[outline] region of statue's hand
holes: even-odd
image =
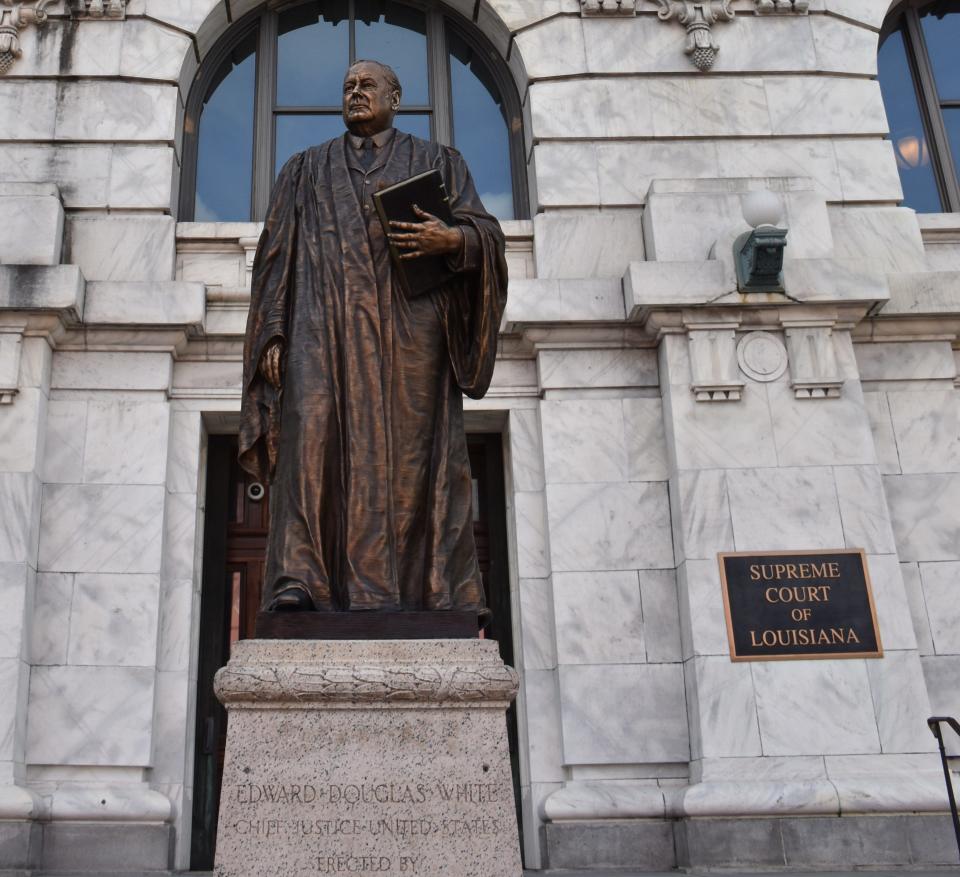
[[[413,209],[417,216],[425,221],[418,223],[391,221],[390,225],[397,230],[389,235],[391,242],[402,251],[400,259],[411,259],[423,256],[451,255],[459,252],[462,245],[463,237],[462,232],[456,227],[450,227],[437,217],[422,210],[414,204]]]
[[[268,343],[261,356],[259,366],[259,371],[268,382],[276,389],[281,389],[282,364],[284,349],[283,340],[276,338]]]

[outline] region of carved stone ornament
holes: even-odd
[[[343,641],[318,641],[306,647],[301,641],[261,640],[234,650],[229,664],[216,673],[215,688],[218,698],[226,704],[267,703],[444,703],[505,704],[512,700],[518,690],[518,677],[515,671],[503,663],[496,652],[488,647],[476,647],[476,640],[434,641],[432,647],[449,653],[429,661],[417,653],[417,643],[423,651],[422,641],[343,645]],[[268,654],[271,662],[263,661]]]
[[[69,0],[69,6],[72,17],[77,18],[110,19],[125,19],[127,0]]]
[[[659,6],[658,16],[662,21],[675,20],[686,28],[687,36],[684,51],[699,70],[706,71],[712,67],[720,47],[712,31],[713,25],[718,22],[728,22],[734,18],[734,12],[730,5],[730,0],[655,0]]]
[[[41,26],[47,19],[46,7],[54,1],[52,0],[0,0],[0,75],[6,74],[21,56],[22,52],[19,36],[20,31],[31,25]]]
[[[767,332],[758,331],[747,333],[737,345],[737,358],[741,371],[753,380],[762,383],[775,381],[785,373],[788,363],[787,352],[782,342],[775,336]]]
[[[687,35],[684,51],[699,70],[706,71],[712,67],[720,47],[712,28],[716,22],[730,22],[736,16],[728,0],[654,0],[659,7],[658,16],[662,21],[674,20],[686,27]],[[778,14],[807,14],[810,0],[753,0],[755,13],[759,15]],[[603,10],[604,3],[613,8],[615,0],[581,0],[582,11],[590,4]]]
[[[618,16],[636,16],[636,0],[580,0],[581,12],[581,17]]]

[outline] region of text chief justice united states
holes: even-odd
[[[494,217],[485,212],[463,158],[456,150],[397,131],[391,126],[402,94],[394,71],[378,62],[358,61],[347,71],[342,94],[346,134],[293,156],[277,179],[255,260],[245,347],[239,458],[244,469],[272,485],[263,608],[275,610],[366,611],[485,610],[472,526],[472,490],[460,392],[477,399],[485,395],[494,369],[498,330],[506,299],[507,277],[502,230]],[[451,227],[423,212],[421,222],[393,226],[392,238],[407,259],[443,255],[453,272],[450,282],[414,299],[404,296],[372,198],[375,191],[434,168],[441,173],[456,224]]]

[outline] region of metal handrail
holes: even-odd
[[[960,822],[955,795],[942,732],[941,725],[946,723],[960,738],[960,723],[955,718],[946,716],[933,716],[927,719],[928,726],[938,742],[953,824],[958,847],[958,853],[960,853]]]

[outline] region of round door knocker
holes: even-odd
[[[265,488],[260,482],[254,482],[249,485],[247,489],[247,494],[249,499],[254,502],[259,502],[265,497]]]

